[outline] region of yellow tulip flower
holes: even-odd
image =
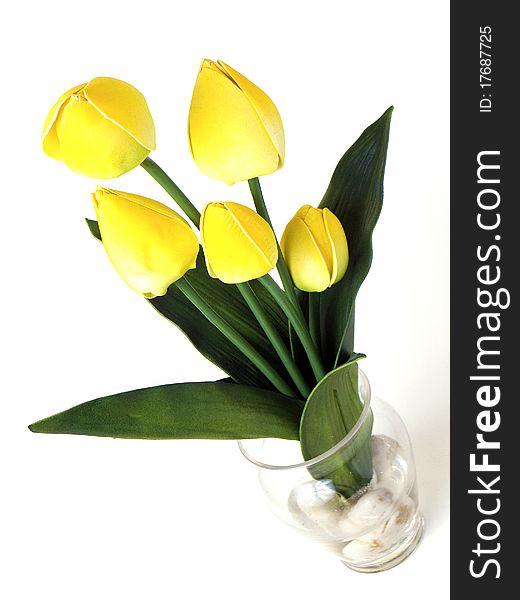
[[[281,249],[294,283],[301,290],[309,292],[320,292],[330,287],[344,276],[347,269],[349,258],[347,239],[342,225],[338,218],[327,208],[319,209],[304,204],[297,212],[286,228],[281,239]]]
[[[261,277],[266,274],[275,267],[278,257],[278,253],[275,235],[269,224],[254,211],[243,205],[232,202],[215,202],[207,205],[203,212],[200,225],[201,240],[205,255],[207,268],[211,277],[219,279],[225,283],[240,283]]]
[[[265,93],[242,75],[221,61],[214,62],[205,58],[203,62],[195,84],[189,115],[189,138],[191,153],[196,163],[203,173],[210,177],[230,184],[274,172],[283,165],[285,150],[284,134],[281,118],[275,105]]]
[[[148,198],[124,192],[98,187],[96,192],[92,195],[103,243],[110,260],[124,281],[133,289],[147,298],[164,295],[170,285],[181,277],[190,269],[195,267],[199,246],[196,235],[185,220],[169,207]]]
[[[63,162],[76,173],[94,178],[105,179],[117,177],[139,165],[155,147],[155,131],[154,124],[145,99],[139,91],[128,83],[117,79],[105,77],[97,77],[89,82],[72,88],[60,97],[49,112],[43,128],[42,143],[45,153],[51,157]]]

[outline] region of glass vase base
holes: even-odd
[[[371,573],[387,570],[397,565],[413,552],[421,540],[423,529],[423,519],[419,510],[419,502],[413,453],[406,427],[394,409],[381,399],[371,397],[368,380],[359,368],[358,390],[363,409],[358,421],[348,434],[334,446],[319,456],[304,461],[299,441],[272,438],[243,440],[238,443],[243,455],[258,468],[258,479],[268,505],[272,512],[288,525],[296,529],[331,553],[349,568],[358,572]],[[369,483],[353,491],[342,481],[343,467]],[[370,462],[366,459],[370,449]]]
[[[362,573],[374,573],[388,570],[402,563],[407,557],[411,555],[419,544],[422,538],[424,530],[424,517],[417,511],[414,520],[415,522],[411,524],[409,535],[393,550],[384,556],[370,562],[353,564],[343,560],[341,562],[350,569]]]

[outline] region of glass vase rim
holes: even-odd
[[[345,447],[352,441],[365,422],[371,410],[371,388],[368,379],[362,369],[358,367],[359,381],[358,386],[359,394],[363,401],[363,409],[353,428],[348,433],[348,434],[333,446],[321,454],[311,459],[297,463],[285,465],[272,465],[261,461],[255,458],[245,449],[243,444],[253,441],[252,439],[238,440],[238,445],[243,456],[253,464],[263,469],[280,471],[287,470],[293,470],[312,467],[326,460]],[[361,392],[363,386],[366,391],[364,395]],[[296,440],[285,440],[288,441],[298,441]],[[262,438],[266,440],[271,438]]]

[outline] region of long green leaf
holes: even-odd
[[[358,356],[355,360],[340,367],[329,373],[320,381],[307,400],[302,416],[300,427],[300,436],[302,452],[305,459],[309,460],[322,454],[337,444],[353,429],[362,413],[363,404],[359,397],[357,360],[363,356]],[[348,497],[370,482],[372,475],[371,446],[370,442],[372,419],[371,415],[355,435],[352,441],[339,451],[309,469],[315,479],[327,478],[332,480],[340,491]]]
[[[37,433],[70,434],[122,438],[149,439],[239,439],[269,437],[297,440],[299,436],[298,425],[302,408],[302,402],[276,393],[252,387],[222,382],[198,382],[173,384],[135,390],[92,400],[32,424],[30,430]]]
[[[173,284],[168,290],[166,295],[149,300],[156,310],[182,330],[202,355],[226,372],[235,382],[273,390],[272,385],[253,363],[248,359],[215,327],[214,327]],[[281,361],[235,286],[225,284],[209,276],[201,251],[197,260],[197,267],[186,273],[185,278],[201,297],[212,305],[234,328],[237,332],[254,346],[290,384],[291,381]],[[257,281],[252,281],[251,285],[286,345],[289,345],[288,323],[285,315],[271,297]],[[98,223],[87,218],[87,224],[94,237],[101,240]]]
[[[344,226],[348,240],[350,257],[347,273],[342,280],[320,295],[320,301],[318,306],[322,354],[327,368],[332,369],[338,365],[348,361],[353,351],[353,330],[354,308],[357,293],[370,268],[372,257],[372,234],[382,208],[383,196],[383,182],[391,118],[393,107],[390,107],[377,121],[367,128],[341,159],[334,172],[328,188],[320,205],[321,208],[327,207],[337,216]]]

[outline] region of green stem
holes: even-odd
[[[293,320],[291,322],[306,351],[315,375],[318,381],[324,376],[325,372],[321,358],[317,348],[317,338],[315,341],[310,335],[307,328],[307,323],[302,311],[301,306],[297,297],[292,279],[284,259],[279,245],[277,240],[278,252],[278,257],[277,268],[286,296],[284,296],[279,287],[270,276],[259,279],[272,294],[278,294],[278,302],[282,296],[285,302],[287,299],[292,307]],[[268,213],[258,177],[248,180],[249,186],[258,214],[264,218],[272,228],[272,223]],[[269,282],[269,287],[265,284]]]
[[[188,198],[169,176],[151,159],[148,156],[140,165],[156,180],[178,205],[195,225],[198,229],[200,221],[200,213]]]
[[[311,391],[306,382],[299,368],[292,357],[279,333],[270,320],[265,310],[255,294],[250,284],[247,282],[236,285],[238,289],[259,323],[273,347],[282,361],[303,398],[307,398]]]
[[[294,397],[294,393],[287,383],[262,355],[246,340],[205,301],[189,283],[186,279],[182,278],[174,282],[178,288],[208,320],[212,324],[232,343],[261,371],[279,392],[290,397]]]
[[[285,313],[292,325],[301,342],[303,347],[306,352],[310,362],[312,369],[317,381],[320,381],[326,374],[321,358],[309,332],[303,313],[292,304],[286,295],[272,278],[268,275],[257,279],[261,283],[273,297]]]
[[[320,315],[319,306],[320,300],[319,293],[315,292],[310,292],[308,295],[308,299],[309,307],[308,305],[309,314],[308,316],[309,330],[313,341],[316,346],[319,347],[320,334],[320,330],[319,315]]]
[[[354,345],[355,323],[355,304],[352,308],[348,326],[346,331],[345,338],[345,349],[347,353],[349,358],[354,354]],[[336,359],[335,367],[336,366],[338,359]]]
[[[278,254],[277,269],[285,291],[291,301],[294,305],[299,307],[299,303],[295,291],[292,279],[282,254],[280,246],[277,239]],[[265,202],[258,177],[248,180],[249,186],[258,214],[266,220],[273,229],[272,224]]]

